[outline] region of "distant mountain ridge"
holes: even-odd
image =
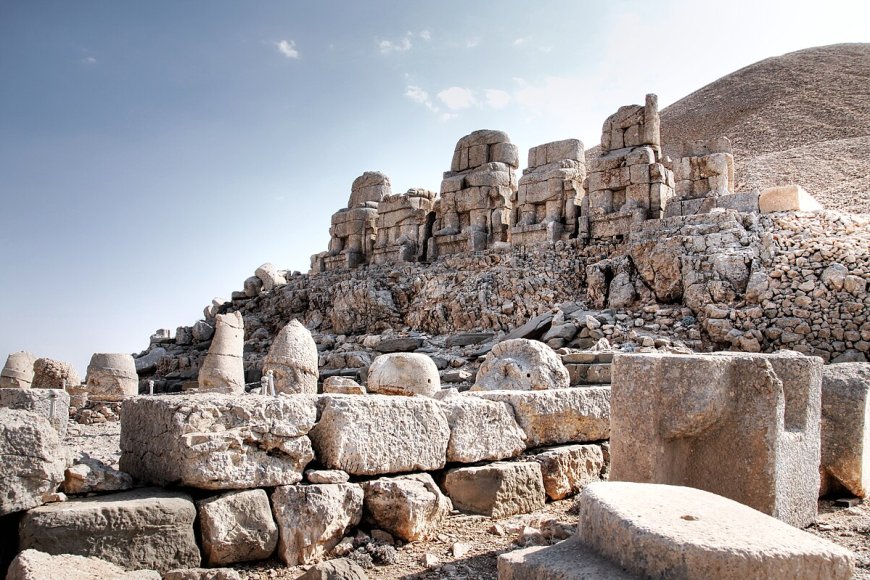
[[[802,50],[763,60],[732,73],[692,93],[661,111],[661,128],[664,153],[674,157],[682,141],[712,138],[723,135],[730,138],[734,149],[737,190],[745,191],[790,183],[800,184],[828,208],[870,214],[870,44],[840,44]]]

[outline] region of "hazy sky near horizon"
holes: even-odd
[[[282,268],[307,271],[309,255],[327,249],[330,214],[345,206],[353,179],[366,170],[385,171],[396,193],[415,186],[437,190],[458,138],[478,128],[504,129],[524,154],[531,145],[577,136],[589,147],[598,142],[602,121],[622,104],[642,103],[646,92],[657,92],[661,108],[724,75],[764,58],[816,45],[870,41],[870,2],[763,2],[698,3],[686,0],[591,2],[572,1],[320,2],[156,1],[151,2],[0,0],[0,278],[4,295],[0,308],[0,364],[17,349],[73,362],[82,375],[92,352],[141,352],[153,330],[193,324],[214,295],[228,298],[261,263],[270,261]]]

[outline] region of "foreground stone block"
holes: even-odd
[[[52,555],[32,549],[27,549],[18,554],[11,564],[7,572],[6,580],[102,580],[110,578],[114,580],[161,580],[161,574],[155,570],[139,570],[128,572],[116,565],[98,558],[65,554],[57,555]]]
[[[538,391],[499,391],[477,392],[472,395],[490,400],[508,403],[513,410],[515,418],[527,437],[526,444],[527,448],[568,443],[582,443],[602,440],[610,437],[610,387],[584,387]]]
[[[0,478],[0,516],[29,509],[43,504],[43,495],[55,491],[63,479],[63,474],[66,463],[65,451],[57,432],[46,419],[29,411],[0,408],[0,470],[3,474]]]
[[[370,366],[368,374],[367,388],[369,392],[390,395],[403,395],[408,396],[419,395],[431,397],[441,389],[440,377],[437,367],[430,357],[424,354],[414,353],[397,353],[379,355]]]
[[[559,500],[575,494],[588,484],[594,481],[598,481],[604,468],[604,456],[600,445],[568,445],[568,446],[546,449],[530,457],[541,465],[544,486],[548,497],[553,500]]]
[[[443,519],[448,515],[452,508],[450,500],[444,496],[429,474],[422,473],[390,478],[382,478],[363,484],[366,519],[374,526],[406,541],[418,541],[428,537],[438,530]]]
[[[785,211],[816,211],[824,209],[820,203],[799,185],[789,185],[769,188],[762,191],[759,197],[759,208],[762,213],[769,213]]]
[[[700,490],[683,487],[609,482],[590,484],[578,498],[579,514],[578,535],[586,545],[631,572],[648,577],[717,578],[767,578],[774,579],[813,578],[823,579],[850,578],[854,569],[851,552],[834,544],[794,528],[736,502]]]
[[[639,580],[637,576],[626,571],[584,545],[578,536],[574,536],[552,546],[536,546],[504,553],[499,556],[497,562],[498,580]]]
[[[614,358],[611,449],[612,461],[610,480],[658,483],[696,487],[731,498],[801,528],[813,522],[817,513],[820,411],[822,360],[783,351],[773,355],[725,353],[710,355],[673,355],[651,354],[618,355]]]
[[[420,397],[396,397],[381,395],[360,396],[348,395],[325,395],[318,398],[318,406],[322,409],[319,421],[309,434],[319,461],[327,468],[343,470],[352,475],[376,475],[442,469],[445,464],[450,432],[447,420],[438,402],[432,399]]]
[[[198,502],[203,551],[206,562],[209,566],[218,566],[247,561],[267,559],[273,554],[278,541],[278,530],[273,518],[268,496],[262,488],[244,491],[232,492]]]
[[[363,506],[363,491],[359,485],[346,483],[317,485],[283,486],[276,488],[272,495],[273,508],[280,535],[277,555],[288,565],[295,565],[321,561],[330,550],[336,546],[348,530],[360,522]]]
[[[182,485],[206,489],[242,489],[291,484],[301,480],[304,468],[313,458],[311,443],[306,435],[314,424],[316,413],[314,402],[310,397],[272,397],[251,395],[243,396],[210,394],[200,395],[135,397],[124,402],[121,420],[121,451],[120,468],[137,478],[159,485]]]
[[[480,461],[490,461],[515,457],[525,450],[526,435],[515,421],[512,409],[507,403],[466,396],[454,396],[443,400],[442,404],[450,429],[450,438],[447,450],[447,462],[472,463]]]
[[[238,572],[231,568],[189,568],[187,569],[178,569],[167,572],[163,575],[163,580],[242,580]]]
[[[471,390],[480,391],[505,390],[537,390],[567,388],[570,381],[568,372],[561,359],[549,346],[540,342],[521,338],[502,341],[495,345],[486,357],[477,374],[475,383]]]
[[[368,580],[368,576],[363,568],[348,558],[340,558],[314,565],[304,574],[296,580]]]
[[[545,503],[545,493],[540,465],[535,462],[498,462],[482,466],[451,469],[445,474],[443,487],[456,509],[498,518],[502,518],[521,513],[529,513],[543,507]]]
[[[99,558],[131,570],[144,568],[165,571],[175,568],[200,566],[200,554],[195,540],[193,527],[196,511],[191,499],[187,494],[151,488],[46,505],[26,512],[20,526],[20,544],[23,549],[31,548],[51,554],[72,554]]]
[[[30,388],[34,377],[34,365],[36,358],[33,354],[25,351],[21,351],[8,355],[7,360],[0,374],[0,388]]]
[[[272,344],[268,353],[263,362],[263,372],[265,376],[270,370],[273,374],[276,392],[291,394],[299,393],[308,394],[316,394],[318,377],[318,357],[317,346],[309,330],[297,320],[293,320],[280,330]]]
[[[81,494],[97,492],[119,491],[133,488],[133,479],[129,474],[115,469],[92,457],[83,452],[75,460],[75,464],[65,470],[64,474],[63,491],[68,494]]]
[[[70,395],[61,389],[44,389],[0,388],[0,407],[29,411],[37,414],[46,419],[58,433],[61,438],[65,437],[69,419]]]
[[[92,356],[87,370],[86,387],[89,399],[107,401],[119,401],[138,394],[138,376],[134,360],[130,354],[118,353],[97,353]]]
[[[843,488],[858,497],[866,497],[870,488],[870,422],[870,363],[841,363],[823,367],[821,434],[821,495]]]

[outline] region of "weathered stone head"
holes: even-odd
[[[355,179],[352,185],[352,190],[348,204],[348,208],[352,208],[364,205],[368,202],[379,203],[383,197],[392,193],[389,176],[381,172],[367,171]]]
[[[24,351],[19,351],[8,356],[6,363],[0,374],[0,388],[30,388],[34,377],[34,364],[36,357],[31,353]]]
[[[34,363],[34,375],[32,387],[37,388],[63,389],[65,385],[72,388],[81,384],[81,380],[72,364],[47,358],[39,358]]]
[[[424,354],[416,353],[391,353],[378,356],[373,362],[369,369],[367,387],[370,392],[389,395],[403,395],[407,396],[420,395],[430,397],[440,391],[440,378],[437,367],[430,357]]]
[[[543,343],[526,339],[513,339],[496,344],[486,357],[478,372],[475,383],[471,390],[479,391],[486,390],[541,390],[569,387],[569,374],[561,359],[550,347]]]
[[[97,353],[92,356],[87,371],[87,387],[88,397],[93,400],[118,401],[138,394],[138,376],[132,355],[121,353]]]
[[[319,358],[316,344],[309,330],[297,320],[293,320],[280,330],[263,362],[263,373],[273,372],[276,393],[301,394],[317,394],[318,362]]]
[[[241,313],[237,312],[232,312],[225,314],[217,314],[216,319],[215,333],[207,355],[200,370],[198,378],[200,391],[236,394],[243,394],[245,385],[243,361],[244,335],[244,325]]]

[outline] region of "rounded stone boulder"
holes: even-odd
[[[440,391],[440,378],[438,370],[431,358],[424,354],[414,353],[391,353],[378,356],[373,362],[369,369],[367,387],[369,392],[388,395],[401,395],[408,396],[419,395],[431,397]]]
[[[63,389],[65,385],[71,388],[81,385],[81,380],[72,364],[65,362],[47,358],[40,358],[35,361],[33,366],[34,374],[32,385],[33,388]]]
[[[119,401],[138,394],[138,376],[133,358],[130,354],[120,353],[95,353],[92,357],[87,369],[86,385],[89,398],[93,400],[110,401]]]
[[[282,328],[274,340],[270,349],[263,362],[263,375],[272,370],[275,389],[277,393],[298,394],[317,394],[318,368],[319,357],[316,344],[309,330],[297,320],[293,320]]]
[[[31,353],[24,351],[19,351],[9,355],[5,365],[0,373],[0,388],[30,388],[34,377],[34,364],[36,357]]]
[[[497,343],[486,357],[478,372],[475,383],[471,390],[478,391],[501,390],[542,390],[568,388],[570,383],[569,374],[560,357],[547,344],[527,339],[513,339]]]

